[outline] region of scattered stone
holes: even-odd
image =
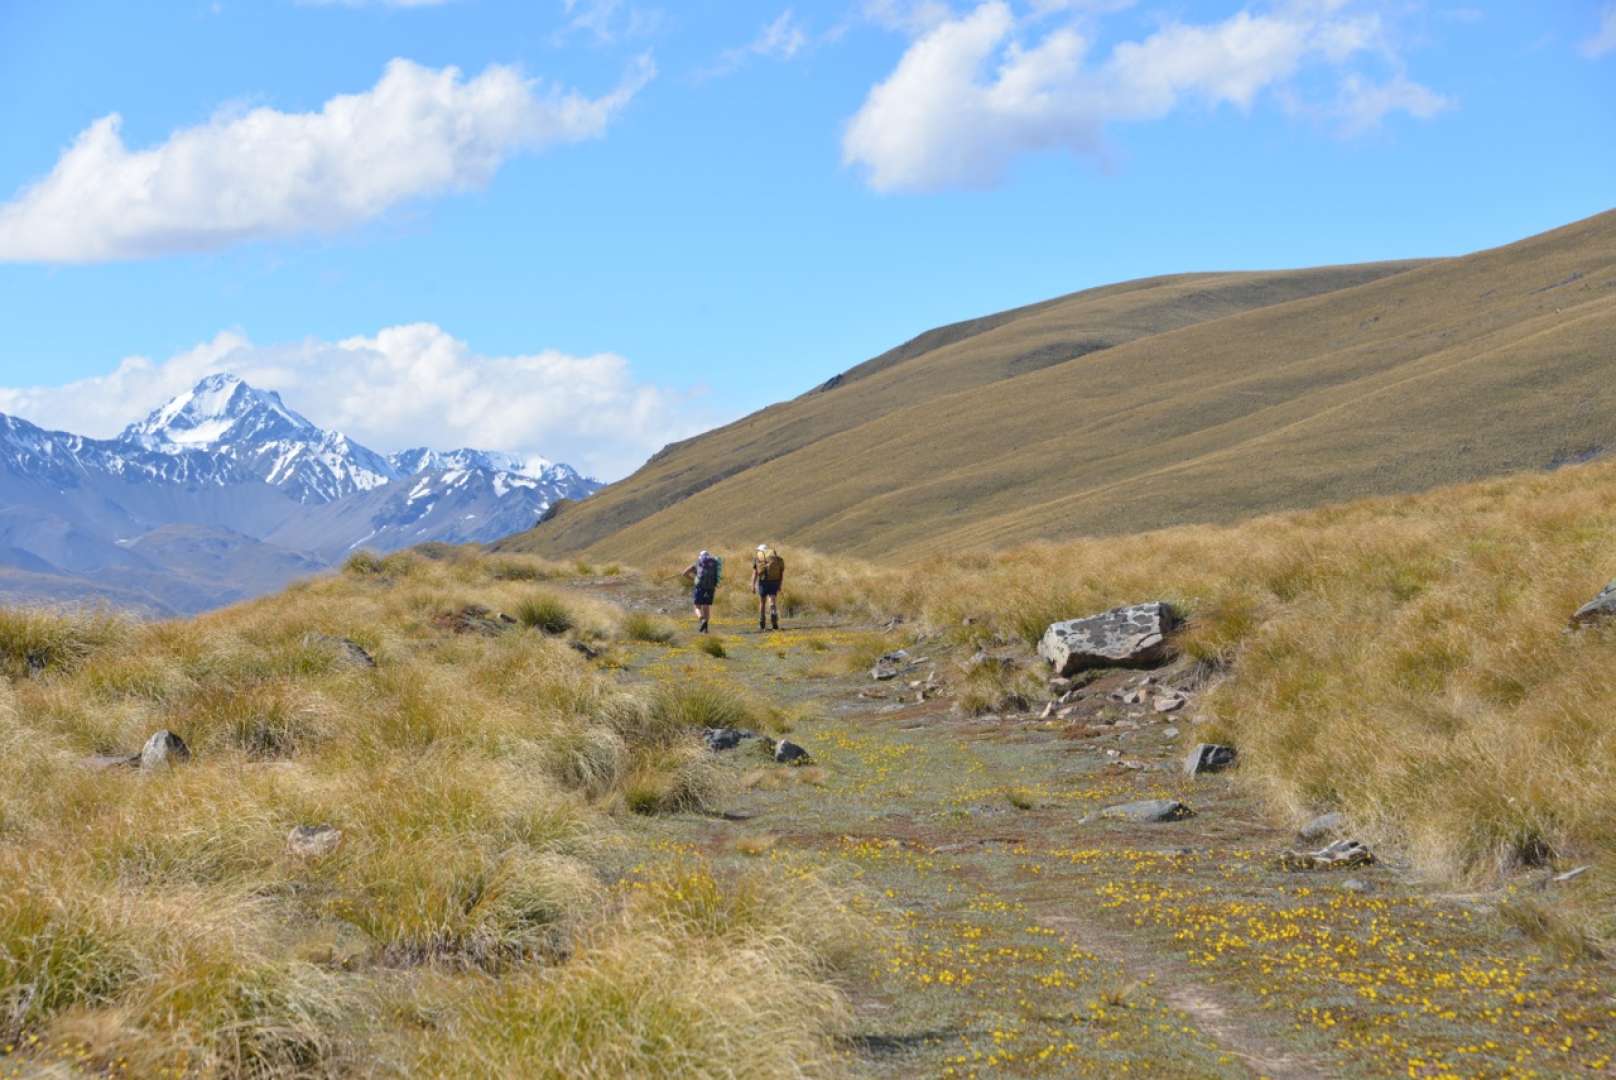
[[[1052,701],[1047,703],[1040,715],[1040,720],[1049,720],[1055,715],[1056,709],[1056,702]]]
[[[1121,751],[1118,749],[1111,748],[1105,750],[1105,753],[1108,757],[1117,758],[1121,756]]]
[[[1073,686],[1073,680],[1067,677],[1061,676],[1050,678],[1047,685],[1050,693],[1058,697],[1072,690]]]
[[[568,642],[569,647],[580,654],[587,660],[593,660],[598,658],[602,655],[602,651],[582,640],[573,639]]]
[[[905,623],[905,618],[901,615],[894,615],[882,624],[882,629],[889,632],[894,630]],[[970,620],[966,619],[968,625]]]
[[[148,739],[138,757],[139,767],[143,770],[154,770],[166,764],[170,765],[189,760],[191,756],[190,750],[180,737],[165,729],[156,732]]]
[[[1177,821],[1194,815],[1193,811],[1181,802],[1169,799],[1152,799],[1111,806],[1099,811],[1099,817],[1145,823],[1159,823]]]
[[[748,730],[729,728],[705,728],[702,733],[702,737],[710,751],[718,752],[733,749],[745,740],[759,737],[756,733]]]
[[[1163,728],[1161,733],[1164,738],[1169,740],[1178,738],[1180,731],[1176,726],[1168,726]]]
[[[1075,706],[1070,706],[1059,709],[1054,715],[1060,719],[1066,719],[1071,717],[1078,711]]]
[[[1570,870],[1554,875],[1549,881],[1556,884],[1569,882],[1581,876],[1591,869],[1591,865],[1582,865]]]
[[[1612,581],[1598,594],[1574,613],[1571,620],[1572,626],[1582,626],[1616,617],[1616,581]]]
[[[1130,705],[1137,705],[1144,704],[1148,699],[1148,691],[1141,687],[1127,691],[1122,698],[1122,703]]]
[[[1153,708],[1156,713],[1161,714],[1171,713],[1182,708],[1187,702],[1186,698],[1176,693],[1168,693],[1157,697],[1153,703]]]
[[[895,678],[906,669],[912,666],[909,653],[904,648],[885,654],[878,659],[871,670],[871,677],[879,682]]]
[[[1295,871],[1327,871],[1370,865],[1375,862],[1374,856],[1367,847],[1357,840],[1343,839],[1311,852],[1285,851],[1279,860],[1284,869]]]
[[[1184,771],[1188,775],[1192,776],[1205,772],[1214,772],[1223,770],[1235,764],[1237,757],[1237,750],[1233,747],[1217,744],[1199,743],[1192,750],[1185,761]]]
[[[291,855],[301,858],[313,858],[325,856],[336,850],[340,844],[343,836],[341,830],[327,824],[319,825],[299,825],[292,828],[287,837],[287,850]]]
[[[857,692],[858,697],[866,699],[883,699],[887,696],[884,691],[877,689],[864,689]]]
[[[350,638],[312,632],[304,636],[304,644],[311,647],[325,647],[337,651],[342,660],[357,668],[373,669],[377,667],[377,661],[362,645]]]
[[[1049,626],[1039,644],[1039,655],[1052,665],[1057,675],[1069,676],[1087,668],[1142,665],[1159,662],[1167,654],[1166,637],[1176,624],[1176,616],[1168,604],[1160,601],[1116,608],[1098,615],[1055,623]]]
[[[773,755],[775,762],[798,766],[811,764],[812,758],[805,749],[794,743],[782,739],[775,743]]]
[[[1370,890],[1369,885],[1360,879],[1350,878],[1343,881],[1340,886],[1342,890],[1359,894],[1366,893]]]
[[[1347,824],[1344,814],[1337,812],[1328,812],[1314,818],[1299,829],[1297,834],[1298,838],[1306,842],[1320,842],[1346,830]]]

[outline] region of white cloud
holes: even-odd
[[[1599,25],[1592,35],[1582,41],[1578,46],[1580,54],[1590,59],[1598,59],[1616,50],[1616,3],[1606,4],[1601,13]]]
[[[859,13],[867,20],[886,29],[917,35],[924,34],[953,19],[956,15],[950,5],[940,0],[866,0]]]
[[[1044,150],[1095,153],[1107,123],[1159,118],[1188,103],[1250,110],[1265,91],[1284,89],[1313,64],[1336,68],[1341,92],[1334,112],[1344,134],[1359,134],[1395,111],[1428,118],[1451,103],[1400,73],[1380,84],[1345,66],[1365,58],[1401,68],[1378,16],[1346,12],[1351,0],[1299,0],[1260,14],[1245,10],[1209,25],[1168,21],[1141,40],[1119,42],[1104,58],[1090,58],[1092,43],[1075,22],[1048,24],[1049,17],[1064,10],[1089,16],[1108,5],[1048,0],[1021,18],[1006,0],[987,0],[968,13],[947,18],[928,29],[910,45],[889,77],[873,88],[843,135],[844,162],[862,169],[878,191],[992,186],[1018,156]]]
[[[619,0],[562,0],[563,11],[567,21],[560,36],[564,37],[572,33],[586,33],[602,44],[609,44],[621,39],[638,39],[652,36],[661,30],[667,18],[661,9],[642,7]]]
[[[1428,119],[1451,107],[1451,100],[1399,75],[1378,83],[1353,74],[1343,80],[1340,96],[1334,112],[1347,134],[1357,134],[1376,128],[1386,116],[1394,112],[1405,112],[1419,119]]]
[[[155,148],[132,151],[122,142],[116,113],[99,119],[82,132],[45,178],[0,207],[0,261],[87,263],[216,249],[256,238],[338,229],[363,222],[410,198],[481,187],[511,154],[598,137],[655,72],[649,59],[641,57],[616,89],[598,98],[538,85],[511,67],[495,65],[469,81],[455,68],[431,69],[400,58],[390,62],[376,86],[362,93],[333,97],[316,113],[287,113],[268,108],[222,112],[200,126],[177,131]]]
[[[746,45],[725,51],[714,66],[702,74],[708,77],[721,76],[737,69],[754,57],[759,57],[785,61],[795,57],[809,44],[809,35],[790,7],[760,29],[756,37]]]
[[[484,356],[436,325],[419,323],[386,328],[372,336],[256,347],[242,334],[229,331],[161,363],[138,357],[124,360],[112,373],[57,387],[0,388],[0,411],[54,429],[107,438],[209,373],[232,372],[258,387],[280,391],[288,404],[321,426],[341,431],[383,453],[425,444],[444,450],[464,446],[546,456],[606,479],[620,478],[670,441],[695,434],[717,421],[697,388],[669,389],[637,380],[625,358],[609,353],[578,357],[550,350],[519,356]]]

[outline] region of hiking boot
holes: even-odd
[[[700,620],[698,627],[698,632],[703,634],[708,633],[708,620]]]
[[[764,618],[760,615],[759,624],[759,629],[760,633],[766,630],[766,626]]]
[[[771,614],[772,630],[779,631],[779,621],[778,612]]]

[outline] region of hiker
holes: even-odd
[[[699,621],[698,633],[709,633],[711,610],[721,575],[722,560],[705,550],[700,551],[694,562],[684,570],[682,576],[693,583],[693,598],[694,612]]]
[[[752,588],[759,599],[759,631],[764,632],[766,614],[772,621],[772,628],[778,632],[779,624],[778,597],[783,583],[784,569],[784,559],[766,544],[760,544],[757,548],[752,567]]]

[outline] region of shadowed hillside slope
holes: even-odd
[[[1192,521],[1226,521],[1265,511],[1426,487],[1574,459],[1616,444],[1616,388],[1609,351],[1616,332],[1616,213],[1609,213],[1508,246],[1452,260],[1272,274],[1204,275],[1126,283],[938,332],[942,345],[872,360],[829,386],[663,452],[636,475],[501,546],[556,554],[577,552],[642,561],[721,533],[870,555],[998,545],[1041,537],[1122,532]]]

